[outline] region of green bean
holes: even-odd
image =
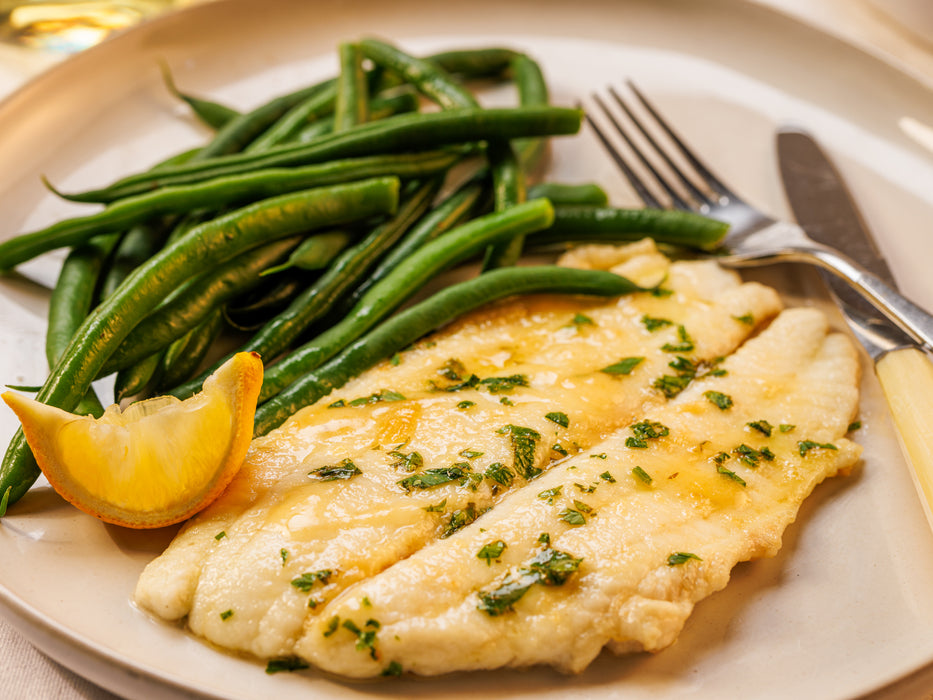
[[[168,66],[163,62],[161,66],[163,78],[166,87],[172,95],[188,104],[196,116],[208,126],[214,129],[220,129],[234,118],[240,116],[239,112],[225,105],[183,93],[178,89]]]
[[[157,372],[161,365],[162,357],[164,353],[160,351],[142,359],[127,367],[120,370],[116,375],[114,387],[114,402],[119,403],[125,399],[142,394],[150,384],[156,380]]]
[[[216,209],[229,205],[252,201],[296,190],[383,175],[395,175],[406,178],[436,174],[445,171],[461,158],[463,151],[454,149],[392,156],[376,156],[351,158],[292,169],[278,168],[211,180],[190,187],[169,187],[115,202],[97,214],[60,221],[40,231],[21,235],[0,244],[0,269],[7,269],[55,248],[77,245],[96,235],[122,229],[160,215],[188,212],[202,208]]]
[[[417,111],[419,107],[418,98],[411,92],[402,92],[391,96],[373,98],[369,104],[369,115],[371,121],[379,120],[397,114]],[[334,132],[334,120],[332,116],[306,124],[302,122],[285,129],[274,145],[287,142],[306,143],[321,136]]]
[[[427,214],[392,248],[369,275],[353,292],[345,307],[349,310],[373,286],[389,274],[423,246],[458,224],[462,223],[470,213],[475,211],[485,190],[480,176],[471,179]]]
[[[688,212],[676,210],[636,209],[624,209],[608,207],[568,206],[555,208],[555,220],[552,226],[534,237],[534,245],[546,245],[561,244],[570,238],[581,241],[632,241],[648,236],[661,243],[696,248],[707,251],[714,250],[728,231],[728,224]]]
[[[298,268],[304,270],[320,270],[325,268],[354,240],[354,234],[346,230],[337,230],[316,234],[306,239],[293,251],[286,262],[263,270],[259,275],[264,276],[278,273],[291,268]]]
[[[310,287],[303,292],[282,312],[269,322],[239,350],[256,352],[270,360],[280,354],[312,323],[325,316],[343,296],[361,280],[373,264],[428,208],[438,189],[438,183],[430,182],[417,187],[413,193],[406,193],[394,218],[377,227],[359,243],[346,250],[328,270]],[[206,376],[224,361],[226,356],[206,372],[169,392],[182,400],[199,391]]]
[[[512,145],[503,139],[490,142],[487,150],[493,180],[494,206],[495,211],[502,211],[525,201],[525,189],[524,174]],[[523,236],[517,236],[513,239],[498,241],[487,249],[483,265],[484,271],[500,267],[514,266],[520,256],[524,242]]]
[[[338,76],[336,102],[334,110],[334,131],[339,132],[358,124],[368,122],[368,88],[366,74],[363,68],[363,57],[359,45],[348,42],[344,42],[339,45],[340,72]]]
[[[117,233],[93,239],[85,244],[73,249],[63,263],[58,279],[50,297],[46,341],[46,354],[49,366],[53,368],[59,360],[78,329],[94,305],[99,280],[103,266],[119,239]],[[104,410],[93,388],[89,389],[75,409],[75,414],[99,417]]]
[[[259,168],[306,165],[330,160],[364,155],[395,153],[498,138],[509,139],[527,136],[548,136],[577,133],[581,125],[582,113],[579,109],[552,107],[520,107],[497,109],[461,109],[436,112],[398,115],[376,122],[370,122],[302,144],[286,144],[256,154],[237,154],[184,164],[171,169],[161,170],[156,177],[147,172],[127,177],[101,190],[63,196],[74,201],[107,202],[173,184],[189,184],[221,176],[232,175]]]
[[[314,277],[304,272],[298,275],[286,272],[275,277],[282,277],[266,288],[258,290],[244,299],[234,301],[223,309],[223,314],[227,323],[236,330],[247,331],[254,331],[259,329],[271,318],[280,312],[314,281]]]
[[[360,42],[359,47],[363,54],[377,65],[398,73],[401,77],[427,98],[435,102],[443,109],[478,108],[478,103],[470,91],[458,83],[441,67],[435,62],[414,57],[387,43],[373,39],[365,39]]]
[[[315,121],[332,114],[335,108],[336,89],[328,89],[313,94],[293,107],[258,137],[243,149],[243,153],[255,153],[265,151],[287,140],[292,133],[302,125]]]
[[[510,65],[519,96],[519,104],[523,106],[544,106],[549,104],[549,93],[546,81],[538,63],[525,54],[519,54],[513,57]],[[542,139],[517,139],[513,144],[518,158],[526,172],[531,172],[541,165],[547,150],[547,142]]]
[[[102,284],[100,292],[101,299],[110,296],[113,292],[134,269],[147,260],[162,247],[167,238],[166,232],[162,226],[138,224],[129,229],[123,236],[117,245]]]
[[[276,98],[248,112],[240,114],[230,120],[216,133],[215,137],[194,156],[192,161],[205,161],[217,156],[238,153],[285,114],[295,105],[320,92],[333,89],[334,81],[330,80],[303,88],[294,92]]]
[[[509,68],[512,59],[516,54],[514,50],[499,47],[459,50],[437,53],[426,58],[435,63],[450,74],[457,74],[467,78],[495,77],[501,74]]]
[[[553,212],[550,203],[545,200],[537,200],[533,203],[512,207],[506,210],[475,219],[417,249],[408,258],[367,291],[341,321],[273,365],[265,373],[260,398],[260,403],[274,395],[301,375],[316,368],[371,328],[442,272],[475,255],[491,243],[546,228],[552,222]]]
[[[129,276],[122,286],[85,320],[37,396],[37,400],[71,411],[86,391],[105,361],[136,324],[158,304],[164,296],[189,278],[193,271],[217,264],[263,242],[316,228],[327,227],[388,212],[397,205],[398,179],[378,178],[365,181],[285,195],[248,206],[200,226],[158,253]],[[17,501],[38,476],[39,470],[20,429],[14,437],[0,465],[0,493],[9,493],[9,503]]]
[[[302,237],[294,236],[275,241],[247,251],[199,274],[177,288],[151,313],[132,330],[104,364],[98,376],[102,377],[142,361],[157,351],[163,349],[206,319],[213,310],[238,295],[255,287],[261,280],[260,273],[271,265],[278,262],[298,245]]]
[[[426,300],[394,316],[352,344],[322,367],[306,375],[257,409],[254,425],[254,435],[263,435],[278,426],[298,410],[319,400],[365,369],[403,349],[427,333],[449,322],[464,312],[496,299],[517,294],[540,292],[610,296],[617,296],[642,290],[627,279],[608,272],[543,266],[500,269],[443,289]]]
[[[224,316],[222,308],[215,308],[203,322],[170,345],[162,356],[160,368],[157,373],[156,393],[163,393],[167,388],[171,388],[191,378],[197,371],[208,352],[213,342],[223,329],[224,323]]]
[[[608,205],[608,197],[604,189],[595,183],[571,184],[544,182],[529,187],[527,194],[528,199],[547,198],[557,207],[569,205],[582,205],[604,207]]]

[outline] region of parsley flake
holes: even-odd
[[[227,537],[227,535],[225,531],[221,531],[215,535],[214,539],[219,541],[220,540],[226,537]]]
[[[470,501],[465,508],[459,509],[452,512],[449,517],[447,525],[441,535],[441,538],[446,538],[473,522],[480,514],[477,510],[475,504]]]
[[[727,477],[732,480],[738,483],[742,486],[746,486],[746,482],[739,476],[721,464],[717,465],[717,472],[722,475]]]
[[[721,410],[727,410],[733,406],[733,400],[729,395],[716,391],[710,390],[703,393],[707,399]]]
[[[347,457],[338,464],[320,467],[309,472],[307,476],[323,481],[346,480],[362,473],[360,469]]]
[[[658,422],[646,420],[631,426],[633,436],[626,439],[625,446],[632,448],[644,449],[648,447],[648,440],[667,436],[669,433],[669,428]]]
[[[497,540],[486,544],[481,548],[477,554],[478,558],[486,560],[487,566],[490,566],[492,561],[498,559],[507,546],[506,543],[500,540]]]
[[[385,389],[366,397],[362,397],[349,401],[346,405],[355,407],[380,402],[393,402],[406,400],[406,397],[399,393],[391,390]]]
[[[407,455],[398,450],[393,450],[388,453],[389,456],[395,458],[396,461],[391,464],[392,467],[410,472],[415,470],[423,466],[423,458],[418,452],[414,451]]]
[[[537,584],[548,586],[563,585],[578,569],[582,559],[552,548],[546,543],[544,548],[526,565],[507,574],[502,583],[492,590],[480,591],[478,594],[480,601],[478,609],[492,616],[498,616],[514,610],[514,604],[524,596],[532,586]]]
[[[403,666],[397,661],[393,660],[383,669],[380,675],[384,677],[400,677],[403,672]]]
[[[565,413],[561,412],[550,412],[545,415],[545,418],[550,421],[555,423],[560,426],[566,428],[569,426],[569,418]]]
[[[661,349],[666,352],[679,353],[693,351],[695,346],[692,339],[683,325],[679,325],[677,329],[679,343],[667,343],[663,345]]]
[[[234,613],[231,609],[226,610],[220,613],[220,617],[222,621],[225,621],[232,617]]]
[[[663,318],[657,318],[644,315],[641,319],[642,323],[649,332],[653,332],[662,328],[673,325],[673,321]]]
[[[333,574],[332,570],[326,569],[316,571],[303,573],[299,576],[291,581],[291,585],[303,592],[309,592],[314,585],[320,581],[321,585],[326,585],[329,579]]]
[[[773,426],[766,420],[757,420],[759,421],[750,422],[746,424],[748,427],[761,433],[767,437],[771,437],[773,430]]]
[[[292,672],[309,668],[309,664],[297,657],[288,657],[284,658],[272,659],[268,661],[265,671],[269,675],[281,672]]]
[[[637,478],[644,483],[649,485],[653,482],[653,478],[640,466],[635,466],[632,470],[633,475]]]
[[[836,446],[830,443],[820,443],[809,440],[804,440],[802,441],[798,441],[798,447],[800,456],[806,456],[811,450],[820,448],[822,449],[839,450]]]
[[[794,430],[796,426],[793,424],[779,424],[779,431],[782,433],[786,433],[790,432]]]
[[[616,480],[609,471],[607,471],[600,474],[599,477],[609,483],[616,483]]]
[[[449,467],[429,469],[422,473],[410,476],[397,482],[401,487],[407,491],[415,489],[423,490],[431,488],[463,478],[468,472],[460,466],[455,465]]]
[[[484,473],[484,477],[498,485],[508,488],[513,483],[515,476],[513,472],[507,467],[500,463],[496,462],[489,465]],[[494,485],[494,489],[497,487]]]
[[[640,364],[644,361],[644,357],[633,356],[624,358],[613,364],[599,370],[600,372],[612,375],[628,375]]]
[[[580,313],[576,313],[573,318],[571,322],[574,326],[591,325],[595,325],[595,322],[588,316],[584,314]]]
[[[563,520],[573,526],[581,526],[586,524],[586,519],[581,511],[570,508],[566,508],[558,514],[561,520]]]
[[[515,469],[526,481],[540,474],[542,470],[534,465],[535,452],[537,443],[542,437],[538,432],[530,428],[510,424],[498,429],[497,433],[510,435],[513,451]]]
[[[554,504],[554,499],[560,495],[562,490],[562,485],[560,485],[555,487],[541,492],[537,494],[537,498],[544,500],[546,500],[548,504]]]
[[[423,508],[426,512],[444,512],[447,502],[446,498],[436,504],[430,505]]]
[[[703,561],[700,557],[695,554],[687,552],[676,552],[668,556],[667,563],[670,566],[675,566],[684,564],[691,559],[694,559],[698,561]]]
[[[732,318],[740,323],[751,326],[754,325],[754,318],[753,313],[749,312],[742,315],[733,315]]]
[[[457,403],[457,409],[464,410],[476,405],[474,401],[465,400]]]

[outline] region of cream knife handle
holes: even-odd
[[[876,371],[894,419],[902,446],[910,464],[914,482],[922,501],[928,520],[933,528],[933,363],[925,353],[916,348],[904,348],[887,353],[876,363]]]

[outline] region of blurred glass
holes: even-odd
[[[98,43],[115,31],[127,28],[146,18],[153,16],[173,7],[191,4],[192,0],[123,0],[118,2],[79,0],[0,0],[0,41],[42,51],[60,53],[74,53]]]

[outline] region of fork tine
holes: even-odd
[[[618,152],[605,133],[591,117],[588,113],[584,111],[584,118],[597,136],[606,150],[632,186],[644,204],[650,207],[662,208],[661,203],[648,188],[644,182],[629,166],[625,160]],[[605,107],[598,97],[594,96],[605,113]]]
[[[617,132],[642,164],[651,174],[657,184],[661,186],[670,198],[674,207],[680,209],[690,209],[689,205],[661,174],[636,143],[598,95],[594,94],[593,99]],[[608,140],[604,140],[604,144],[612,153],[617,163],[624,159],[615,150]],[[631,178],[636,177],[631,169],[626,166],[623,170],[634,186],[635,182]],[[643,198],[643,201],[651,206],[660,206],[657,198],[651,198],[655,201],[650,203]],[[641,179],[643,189],[648,190]]]
[[[708,195],[701,191],[674,161],[668,154],[667,150],[661,146],[651,133],[614,88],[610,86],[607,90],[616,103],[625,113],[629,119],[638,129],[647,141],[668,167],[679,179],[681,183],[689,192],[692,197],[700,203],[708,207],[713,204]],[[662,123],[656,112],[650,111],[652,115],[666,133],[670,134],[669,128]],[[684,202],[679,208],[685,209],[690,207]],[[662,179],[658,173],[654,171],[655,177]],[[631,144],[630,139],[625,139]]]
[[[742,200],[733,192],[713,173],[707,167],[695,154],[661,116],[658,111],[630,79],[626,81],[629,88],[653,118],[695,170],[707,183],[714,192],[720,196],[737,202]]]

